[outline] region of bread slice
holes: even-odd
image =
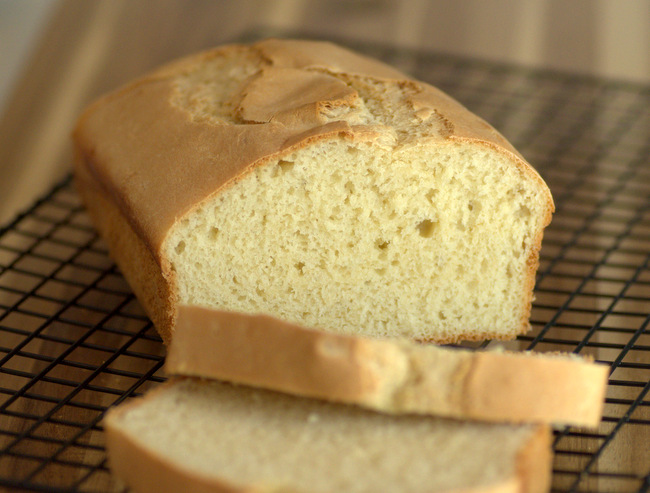
[[[548,490],[551,464],[550,435],[548,427],[529,425],[517,426],[473,423],[414,416],[393,417],[360,409],[220,383],[187,379],[167,383],[146,395],[109,411],[104,421],[109,464],[113,472],[137,493],[192,492],[321,493],[498,492],[507,493],[542,492]]]
[[[266,315],[249,315],[181,305],[174,337],[169,348],[165,369],[168,374],[219,379],[301,395],[354,404],[389,413],[417,413],[496,422],[542,422],[551,424],[596,427],[601,420],[608,375],[608,367],[574,355],[480,351],[419,344],[404,340],[383,340],[333,334],[304,328]]]
[[[107,239],[110,251],[166,342],[170,340],[180,303],[248,313],[266,312],[282,319],[335,333],[400,337],[437,342],[511,338],[527,330],[542,233],[553,212],[552,196],[540,176],[498,132],[442,92],[382,64],[329,43],[271,39],[251,45],[229,45],[172,63],[100,99],[84,112],[74,133],[78,189],[100,233]]]

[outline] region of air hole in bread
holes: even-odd
[[[293,168],[295,164],[295,163],[291,161],[281,160],[278,163],[278,168],[280,169],[281,173],[285,173],[290,172]]]
[[[379,239],[375,241],[375,243],[376,247],[381,250],[385,250],[388,247],[389,243],[388,241],[385,241],[381,239]]]
[[[351,155],[355,155],[361,151],[357,148],[352,146],[348,146],[347,151],[347,153]]]
[[[184,241],[180,241],[176,246],[175,249],[176,253],[180,255],[181,254],[184,252],[185,248],[186,245]]]
[[[425,238],[429,238],[433,236],[437,223],[430,220],[429,219],[425,219],[416,226],[420,235]]]

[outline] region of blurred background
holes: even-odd
[[[252,25],[308,30],[324,34],[340,34],[413,46],[419,46],[438,51],[534,66],[644,82],[650,81],[650,2],[643,0],[344,0],[317,1],[283,0],[227,0],[218,2],[224,11],[240,10],[237,26]],[[57,0],[0,0],[0,99],[4,104],[34,49],[45,27],[61,2]],[[150,22],[156,22],[155,4],[150,2],[152,9]],[[391,29],[384,29],[388,22],[396,22]],[[189,10],[192,6],[197,0],[187,0]],[[120,0],[109,0],[115,4],[126,4]],[[93,3],[103,3],[97,0],[81,0]],[[231,26],[225,26],[227,33],[231,34]]]

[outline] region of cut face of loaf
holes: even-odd
[[[242,312],[273,314],[281,318],[342,333],[375,336],[404,336],[419,339],[448,341],[463,338],[508,337],[525,326],[528,314],[528,300],[532,287],[530,258],[536,254],[537,233],[541,228],[546,205],[536,188],[498,152],[486,147],[463,143],[392,150],[337,139],[307,147],[257,169],[207,203],[201,205],[172,229],[164,249],[177,275],[179,302]]]
[[[468,493],[473,492],[530,493],[548,491],[551,464],[550,435],[547,427],[479,424],[409,416],[396,418],[358,409],[214,382],[183,380],[168,383],[141,398],[110,411],[104,422],[110,468],[137,493],[190,491],[211,492],[309,492],[313,493],[446,492]]]
[[[553,209],[551,195],[541,178],[494,129],[439,91],[383,65],[326,43],[270,40],[248,47],[228,47],[175,63],[95,103],[82,118],[76,132],[78,182],[97,226],[115,246],[110,249],[166,341],[174,327],[178,303],[249,313],[267,313],[292,322],[339,333],[451,342],[463,339],[511,338],[527,329],[540,244]],[[142,265],[159,272],[157,285],[143,286]],[[96,206],[98,194],[114,212],[111,219]],[[133,239],[127,253],[121,231],[128,228]],[[134,250],[145,258],[133,261]]]

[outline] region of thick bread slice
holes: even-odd
[[[113,256],[166,342],[170,341],[179,303],[205,305],[230,311],[269,313],[283,319],[332,332],[447,342],[463,339],[510,338],[527,330],[535,275],[543,230],[550,221],[554,203],[544,181],[498,132],[440,91],[386,66],[329,43],[269,40],[252,45],[223,47],[173,63],[97,101],[84,112],[74,133],[76,152],[75,172],[82,197],[99,231],[106,238]]]
[[[305,328],[263,315],[249,315],[181,305],[174,337],[169,348],[165,369],[168,374],[220,379],[301,395],[355,404],[389,413],[415,413],[500,422],[542,422],[551,424],[596,427],[601,420],[608,374],[608,367],[573,355],[476,351],[419,344],[404,340],[383,340],[333,334]]]
[[[414,416],[389,416],[348,406],[332,404],[221,383],[187,379],[168,383],[145,396],[109,411],[104,423],[109,463],[112,471],[137,493],[194,492],[262,492],[323,493],[497,492],[506,493],[543,492],[548,490],[551,464],[550,434],[547,426],[483,424]]]

